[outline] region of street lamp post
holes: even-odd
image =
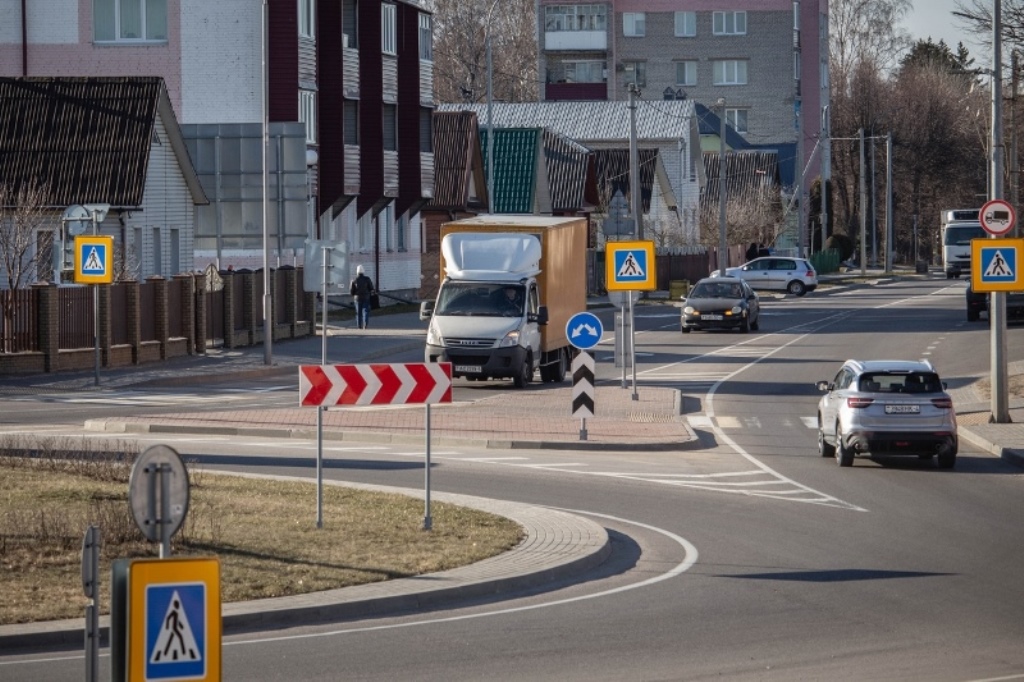
[[[726,102],[725,98],[719,98],[717,102],[720,108],[720,138],[719,161],[719,247],[718,256],[720,276],[726,276],[727,258],[726,210],[727,196],[726,159],[726,112],[725,108]]]
[[[494,190],[493,186],[494,176],[494,160],[493,99],[492,51],[491,28],[491,15],[499,0],[493,0],[485,18],[485,27],[486,35],[485,40],[486,52],[487,86],[487,186],[488,212],[492,214],[496,212],[493,204],[494,198]]]
[[[273,319],[270,268],[270,251],[268,197],[268,117],[269,113],[268,62],[268,0],[263,0],[262,29],[262,125],[261,143],[262,155],[262,210],[263,272],[264,299],[263,303],[264,325],[264,365],[272,365]]]

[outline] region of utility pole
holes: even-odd
[[[873,267],[877,267],[878,263],[877,200],[876,189],[876,165],[875,140],[874,129],[870,137],[870,218],[871,240],[872,249],[871,256],[871,263]]]
[[[1019,203],[1020,166],[1017,145],[1018,139],[1018,127],[1019,123],[1016,108],[1019,83],[1018,68],[1019,51],[1015,48],[1011,54],[1011,95],[1010,100],[1011,128],[1012,132],[1010,146],[1009,156],[1010,202],[1020,216]],[[1019,237],[1021,232],[1019,221],[1014,227],[1012,236]]]
[[[727,196],[726,149],[726,98],[719,98],[718,102],[720,109],[720,139],[719,162],[719,245],[718,256],[720,276],[726,276],[727,258],[727,236],[726,232],[727,224],[726,214]]]
[[[636,98],[640,93],[636,83],[628,83],[628,107],[630,111],[630,137],[629,144],[630,166],[630,186],[631,208],[638,239],[642,240],[644,236],[642,217],[642,195],[640,182],[636,114],[637,105]]]
[[[1006,322],[1006,293],[997,291],[990,294],[991,346],[991,423],[1009,423],[1007,361]],[[1002,20],[1001,0],[994,0],[993,13],[993,42],[991,107],[992,111],[991,130],[991,147],[990,200],[1003,198],[1003,175],[1004,169],[1002,127],[1002,82],[1001,67],[1002,63],[1001,34]]]
[[[827,235],[828,211],[828,190],[831,174],[830,111],[829,104],[822,108],[821,123],[821,139],[823,143],[822,151],[821,174],[821,252],[825,250]]]
[[[885,263],[885,272],[888,274],[892,273],[893,243],[894,234],[893,179],[893,143],[891,130],[886,137],[886,189],[887,193],[886,212]]]
[[[866,168],[865,153],[865,131],[861,127],[858,132],[860,143],[860,199],[861,215],[860,238],[860,266],[862,276],[866,276],[866,234],[867,212],[867,200],[866,177],[865,172]]]

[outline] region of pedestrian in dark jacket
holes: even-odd
[[[356,306],[357,321],[360,329],[367,329],[371,307],[371,298],[375,291],[373,281],[365,274],[363,265],[358,265],[356,270],[357,274],[356,278],[352,282],[350,288],[350,293],[354,298]]]
[[[745,257],[748,262],[757,258],[758,254],[758,246],[756,242],[751,242],[748,248],[745,253]]]

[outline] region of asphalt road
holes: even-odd
[[[664,453],[483,452],[453,447],[435,453],[434,489],[566,508],[598,520],[611,530],[616,550],[608,564],[570,584],[498,601],[454,605],[442,610],[225,637],[224,678],[252,680],[702,680],[949,680],[1024,679],[1024,597],[1020,470],[962,444],[957,469],[945,472],[917,459],[858,460],[851,470],[817,456],[813,418],[818,396],[813,382],[830,378],[846,357],[929,357],[951,386],[988,371],[987,328],[965,323],[962,283],[931,280],[813,294],[802,299],[766,300],[760,332],[745,335],[727,332],[680,334],[675,311],[654,306],[637,309],[638,379],[683,390],[688,418],[702,439],[703,449]],[[256,439],[181,438],[173,444],[184,453],[234,468],[308,477],[309,444]],[[423,480],[416,447],[348,446],[334,449],[325,476],[420,489]],[[0,679],[53,680],[81,678],[82,659],[73,654],[5,657],[0,652]],[[597,376],[613,382],[620,376],[602,345]],[[1009,348],[1024,348],[1024,327],[1009,329]],[[7,413],[7,400],[0,403],[3,421],[26,418]]]

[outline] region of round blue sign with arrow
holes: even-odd
[[[581,350],[591,349],[599,343],[603,334],[603,327],[601,321],[596,315],[588,312],[581,312],[572,316],[566,324],[566,334],[570,343],[575,347]]]

